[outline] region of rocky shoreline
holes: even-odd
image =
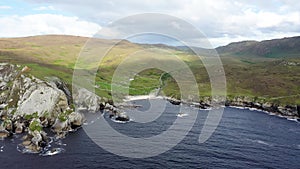
[[[63,152],[63,150],[54,148],[50,150],[48,145],[54,140],[58,140],[64,138],[68,132],[74,131],[79,127],[83,125],[86,119],[84,115],[80,110],[88,112],[97,112],[105,110],[109,113],[109,117],[118,121],[129,121],[130,119],[126,114],[122,112],[120,108],[127,106],[131,106],[136,108],[140,105],[124,105],[114,106],[113,102],[98,96],[85,89],[73,85],[72,93],[65,83],[56,77],[50,77],[45,81],[39,79],[34,77],[29,74],[30,68],[4,63],[0,63],[0,140],[16,134],[22,135],[22,143],[18,146],[18,150],[23,153],[36,153],[47,152],[54,155],[57,152]],[[300,115],[300,105],[287,105],[283,106],[276,104],[267,102],[257,101],[252,98],[243,96],[231,99],[227,98],[223,105],[228,106],[234,106],[248,108],[253,108],[289,118],[299,119]],[[201,109],[208,109],[212,107],[212,103],[211,98],[207,97],[197,102],[188,102],[166,97],[165,99],[175,105],[184,104],[188,104]]]
[[[29,75],[30,67],[22,67],[5,63],[0,63],[0,70],[0,139],[4,139],[15,134],[23,135],[22,142],[17,149],[23,153],[39,153],[47,151],[51,154],[62,150],[54,149],[48,150],[50,142],[54,140],[58,140],[64,138],[68,132],[75,131],[78,127],[82,126],[85,120],[85,115],[79,110],[84,110],[88,112],[96,112],[105,109],[112,114],[112,117],[124,121],[129,120],[129,117],[124,114],[119,112],[119,110],[93,93],[83,88],[73,86],[72,94],[65,83],[56,77],[51,77],[44,81]],[[55,135],[52,137],[48,137],[51,135]]]
[[[220,106],[231,107],[246,109],[262,111],[265,112],[290,119],[293,119],[300,120],[300,105],[281,105],[265,101],[258,101],[256,100],[258,99],[245,96],[237,96],[233,98],[226,97],[225,101],[219,101],[222,100],[217,98],[214,101],[215,104],[212,103],[212,101],[211,97],[203,97],[199,102],[191,101],[179,100],[175,98],[169,97],[163,97],[161,96],[159,97],[167,101],[174,105],[178,105],[183,104],[195,107],[201,109],[205,110],[214,108],[214,105],[216,108]],[[137,99],[141,98],[143,99],[147,99],[150,97],[148,96],[136,96]],[[131,105],[131,107],[139,107],[139,105]],[[130,98],[134,100],[134,96]]]
[[[226,100],[228,101],[224,104],[227,106],[234,106],[238,107],[251,108],[267,112],[280,116],[282,116],[291,119],[300,119],[300,105],[280,105],[275,103],[267,102],[256,102],[252,100],[251,100],[247,97],[237,97],[233,100]]]
[[[300,120],[300,105],[281,105],[269,102],[255,101],[256,99],[250,97],[244,96],[237,96],[233,98],[226,98],[226,101],[219,105],[223,105],[227,107],[236,107],[254,109],[274,114],[278,116],[282,116],[287,118],[289,119],[293,119]],[[198,102],[191,102],[183,101],[172,98],[166,97],[165,99],[169,101],[171,103],[175,105],[184,104],[192,105],[198,108],[203,109],[209,109],[213,107],[212,102],[210,97],[206,97]]]

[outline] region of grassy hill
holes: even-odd
[[[255,57],[276,58],[289,58],[300,57],[300,37],[290,37],[292,38],[275,39],[271,40],[267,40],[259,42],[255,41],[247,41],[230,43],[229,45],[224,46],[216,48],[216,49],[220,54],[224,55],[244,57]]]
[[[226,46],[217,48],[222,60],[226,75],[227,83],[227,92],[229,97],[240,96],[251,96],[285,104],[300,104],[300,37],[294,37],[260,42],[250,41],[232,43]],[[77,57],[88,38],[75,36],[47,35],[22,38],[4,38],[0,39],[0,61],[30,66],[33,75],[43,79],[47,76],[58,76],[71,85],[73,70]],[[111,81],[113,74],[117,67],[126,57],[130,57],[134,53],[139,57],[135,62],[131,62],[129,66],[134,66],[142,63],[147,65],[147,57],[154,56],[172,63],[175,55],[186,63],[191,69],[195,75],[199,88],[201,96],[210,96],[210,82],[205,68],[201,61],[190,52],[182,48],[181,49],[162,45],[157,45],[135,44],[128,41],[122,41],[111,50],[106,56],[101,64],[96,77],[96,85],[100,87],[96,89],[97,94],[108,98],[110,97]],[[161,85],[159,80],[163,72],[157,69],[148,69],[136,75],[134,80],[130,84],[130,94],[134,95],[147,94]],[[179,97],[179,92],[178,87],[174,79],[169,76],[165,76],[163,91],[167,96]],[[116,42],[116,40],[109,40],[97,39],[97,45],[104,48]],[[85,66],[86,69],[95,69],[99,66],[95,61],[90,64]],[[118,90],[125,90],[120,83]],[[158,52],[162,49],[168,52]],[[86,52],[93,52],[88,50],[85,47]],[[143,52],[138,54],[138,50]]]

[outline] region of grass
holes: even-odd
[[[273,53],[272,56],[266,56],[273,58],[247,56],[241,53],[239,57],[227,55],[222,55],[221,57],[226,76],[227,84],[227,93],[229,97],[244,96],[263,98],[270,102],[275,101],[284,104],[300,104],[300,66],[292,66],[281,64],[285,61],[288,61],[300,63],[300,57],[283,58],[280,54]],[[88,38],[68,36],[39,36],[35,37],[23,38],[4,39],[0,43],[0,62],[8,62],[24,66],[26,65],[31,68],[31,74],[44,80],[46,76],[56,76],[62,79],[69,84],[72,84],[73,69],[76,62],[77,56]],[[211,84],[205,67],[199,58],[189,53],[168,49],[163,50],[146,47],[124,41],[114,47],[103,59],[100,65],[92,59],[96,52],[89,48],[83,50],[91,56],[83,58],[83,61],[89,61],[90,63],[86,65],[80,65],[80,67],[90,70],[100,67],[95,76],[95,85],[100,87],[95,89],[97,95],[107,98],[111,98],[111,84],[113,76],[119,64],[123,63],[125,68],[142,67],[151,63],[156,63],[164,62],[168,65],[176,65],[176,58],[184,62],[192,71],[198,84],[200,97],[211,96]],[[130,81],[129,86],[124,86],[120,83],[113,88],[125,94],[128,90],[130,95],[141,95],[148,94],[157,88],[161,86],[160,79],[162,74],[163,85],[162,91],[165,95],[180,98],[180,92],[175,80],[168,73],[158,69],[150,68],[133,75],[134,80]],[[105,40],[99,40],[97,45],[104,48],[110,45],[113,41]],[[299,56],[298,53],[289,53],[288,56]],[[128,62],[124,63],[123,61],[130,58]],[[179,72],[181,68],[176,67]]]
[[[34,120],[30,123],[29,128],[29,130],[32,131],[38,131],[38,132],[42,131],[43,127],[41,126],[39,121],[35,120]]]

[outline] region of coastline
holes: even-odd
[[[234,108],[241,109],[247,109],[251,111],[257,111],[271,115],[287,119],[288,120],[296,121],[300,122],[300,106],[298,105],[277,105],[273,103],[265,102],[262,103],[260,102],[249,101],[249,99],[241,99],[241,97],[236,97],[235,101],[226,97],[225,103],[219,102],[218,106]],[[204,99],[206,100],[201,100],[198,102],[191,102],[179,100],[171,97],[157,96],[158,97],[146,95],[140,95],[138,96],[129,96],[124,99],[124,102],[133,101],[133,100],[150,99],[158,98],[163,99],[168,101],[172,104],[177,105],[184,104],[198,108],[202,110],[209,110],[213,108],[212,104],[211,103],[210,98]]]

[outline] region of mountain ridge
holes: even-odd
[[[250,56],[263,57],[273,58],[294,57],[299,57],[300,49],[300,36],[297,36],[293,37],[287,37],[279,39],[275,39],[260,41],[248,41],[234,42],[229,44],[225,46],[217,47],[216,50],[222,55],[242,56],[246,56],[246,55]]]

